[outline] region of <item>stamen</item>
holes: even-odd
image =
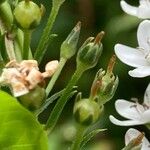
[[[104,31],[100,31],[102,32],[98,33],[94,41],[95,46],[96,44],[100,44],[102,39],[105,34],[105,32]]]
[[[114,55],[113,55],[110,60],[107,68],[107,73],[112,73],[116,60],[116,56]]]
[[[136,146],[140,145],[142,142],[143,137],[144,139],[144,133],[143,132],[141,133],[133,140],[133,144]]]

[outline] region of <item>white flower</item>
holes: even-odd
[[[125,145],[128,145],[131,140],[135,139],[139,136],[141,135],[139,134],[143,134],[142,133],[135,129],[131,128],[126,132],[125,137]],[[150,150],[150,143],[147,139],[146,137],[143,137],[142,141],[141,145],[142,143],[141,148],[141,150]]]
[[[117,56],[122,62],[128,65],[137,68],[129,72],[129,75],[133,77],[145,77],[150,75],[150,21],[146,20],[142,22],[141,22],[138,28],[137,34],[138,44],[139,44],[138,48],[134,48],[130,47],[120,44],[116,44],[114,49]]]
[[[17,97],[21,96],[28,93],[29,91],[33,89],[40,83],[44,81],[44,78],[47,78],[52,76],[55,72],[58,67],[59,64],[57,60],[51,61],[46,64],[45,71],[43,73],[39,71],[38,64],[36,60],[24,60],[19,63],[15,60],[11,60],[13,61],[8,62],[3,70],[1,75],[0,78],[0,84],[1,86],[6,85],[10,86],[11,89],[14,96]]]
[[[139,3],[140,3],[139,7],[132,6],[127,3],[123,0],[120,2],[121,8],[122,6],[123,11],[130,15],[132,15],[142,19],[146,19],[150,18],[150,0],[140,0]]]
[[[115,106],[116,110],[119,114],[129,120],[121,121],[115,118],[111,115],[110,114],[110,118],[109,116],[111,122],[117,125],[122,126],[129,126],[136,125],[149,124],[150,122],[150,91],[149,93],[150,89],[150,84],[149,84],[146,90],[144,97],[144,102],[143,104],[139,104],[137,101],[136,103],[127,101],[125,100],[120,99],[116,101]]]

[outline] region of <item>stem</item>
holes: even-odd
[[[2,18],[4,23],[5,23],[5,25],[8,29],[9,30],[10,30],[13,22],[13,14],[10,6],[8,2],[6,0],[4,3],[0,5],[0,14]]]
[[[146,126],[150,131],[150,124],[146,124]]]
[[[22,58],[21,52],[21,48],[17,40],[15,38],[14,43],[14,47],[15,51],[16,59],[18,62],[21,62]]]
[[[15,59],[16,61],[15,51],[14,53],[14,48],[13,39],[9,38],[9,34],[8,34],[6,35],[5,36],[5,46],[7,54],[9,58],[9,60],[14,60]]]
[[[67,60],[68,59],[62,58],[61,58],[59,63],[59,67],[55,73],[52,77],[50,81],[47,86],[46,91],[46,95],[48,96],[51,91],[53,87],[61,72]]]
[[[76,83],[84,71],[84,69],[82,68],[77,68],[74,74],[71,79],[62,95],[58,100],[50,115],[46,124],[45,127],[46,130],[49,130],[49,134],[52,131],[56,124],[63,109],[68,100],[69,96],[69,95],[71,92],[73,87]]]
[[[31,38],[31,31],[26,30],[25,32],[24,30],[24,38],[23,51],[23,59],[28,59],[29,55],[30,44]]]
[[[49,16],[48,21],[46,25],[40,40],[34,55],[34,57],[39,63],[40,58],[41,60],[41,55],[45,50],[46,48],[47,50],[49,39],[50,33],[52,29],[54,23],[60,7],[62,5],[57,5],[59,6],[53,6],[51,12]]]
[[[76,137],[71,147],[71,150],[80,150],[80,145],[82,141],[85,129],[85,127],[80,125],[78,125],[77,130]]]

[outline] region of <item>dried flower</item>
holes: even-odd
[[[45,72],[41,73],[39,70],[37,61],[35,60],[23,60],[23,61],[19,63],[14,60],[13,60],[6,64],[6,65],[0,77],[0,81],[1,85],[9,85],[12,89],[12,91],[15,97],[18,97],[22,95],[26,94],[31,90],[35,88],[38,84],[44,81],[44,78],[51,77],[54,73],[56,70],[58,66],[58,61],[52,61],[47,64],[45,68]]]

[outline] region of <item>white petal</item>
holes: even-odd
[[[146,123],[144,124],[150,123],[150,108],[144,112],[141,116],[141,118],[143,121],[144,122]]]
[[[130,126],[137,125],[141,125],[144,123],[141,121],[135,120],[131,120],[121,121],[115,118],[114,118],[111,114],[109,118],[112,123],[116,125],[123,126]]]
[[[138,136],[141,132],[138,131],[138,130],[131,128],[126,132],[125,137],[125,144],[127,145],[130,141]],[[150,146],[149,148],[150,144],[149,141],[144,137],[142,141],[142,146],[141,150],[150,150]]]
[[[144,96],[144,104],[148,105],[149,107],[150,105],[150,82],[148,86],[146,89]]]
[[[115,107],[118,113],[122,116],[128,119],[136,120],[140,119],[140,116],[137,110],[136,105],[135,103],[124,100],[117,100],[115,103]]]
[[[138,28],[137,35],[139,46],[140,48],[144,49],[145,55],[147,55],[150,51],[150,21],[148,20],[143,20],[145,21],[141,22]]]
[[[147,66],[149,65],[144,56],[143,52],[137,49],[133,48],[120,44],[116,44],[114,50],[115,48],[115,52],[118,58],[124,63],[130,66],[137,67],[143,66]]]
[[[147,139],[147,138],[144,137],[143,140],[142,146],[141,150],[150,150],[150,143]]]
[[[140,67],[135,69],[131,71],[129,71],[129,74],[130,76],[139,78],[146,77],[150,75],[150,65],[149,67],[147,66],[143,66],[145,67]]]
[[[123,0],[120,2],[121,7],[123,10],[125,12],[130,15],[138,16],[137,15],[137,13],[138,7],[135,7],[130,5]]]
[[[125,137],[125,145],[128,145],[131,140],[135,138],[142,133],[137,130],[133,128],[131,128],[126,132]]]
[[[146,5],[145,6],[145,2],[144,4],[140,5],[138,11],[137,10],[137,15],[139,18],[146,19],[150,18],[150,7],[149,9],[150,6]],[[149,3],[149,2],[148,1],[148,3]]]

